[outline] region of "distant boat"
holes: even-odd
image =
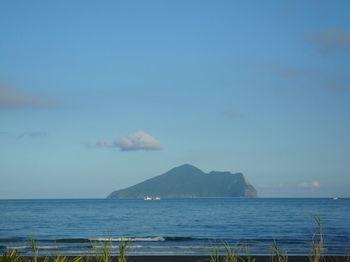
[[[143,198],[145,199],[143,200],[148,200],[146,201],[153,200],[160,200],[160,197],[151,197],[147,196]]]
[[[333,197],[333,200],[338,200],[338,197]]]

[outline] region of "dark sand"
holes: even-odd
[[[210,256],[181,256],[128,256],[127,259],[128,262],[210,262]],[[349,256],[324,256],[321,261],[328,262],[350,262]],[[288,262],[310,262],[309,257],[305,256],[288,256]],[[256,262],[271,262],[271,256],[252,256]],[[96,259],[93,257],[86,257],[87,259],[83,261],[93,262]],[[32,257],[23,257],[25,262],[26,261],[32,260]],[[113,262],[117,262],[119,258],[115,257],[111,257]],[[45,257],[39,257],[38,261],[43,261]],[[247,261],[244,256],[239,257],[245,261]],[[67,257],[72,259],[75,257]],[[223,257],[221,257],[221,258],[223,262]]]
[[[128,261],[133,262],[209,262],[211,257],[207,256],[138,256],[130,256],[129,258],[128,256]],[[324,257],[325,261],[338,262],[350,262],[349,257],[345,256],[327,256],[329,257]],[[288,256],[288,262],[310,262],[309,257],[305,256]],[[255,256],[255,261],[260,262],[271,262],[271,257],[269,256]],[[222,256],[222,260],[223,262],[223,258]],[[240,258],[244,259],[244,257]]]

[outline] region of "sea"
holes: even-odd
[[[320,218],[324,235],[325,255],[350,255],[350,199],[309,198],[198,198],[196,199],[163,199],[155,201],[135,200],[100,199],[30,200],[0,200],[0,252],[15,249],[22,255],[31,255],[30,240],[36,240],[40,255],[95,255],[106,243],[111,246],[113,254],[117,254],[121,238],[128,241],[128,255],[209,255],[216,250],[224,253],[225,246],[229,245],[241,254],[270,255],[274,241],[285,252],[290,255],[308,255],[319,236],[315,217]]]

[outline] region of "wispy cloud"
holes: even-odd
[[[18,134],[14,134],[9,132],[1,131],[0,130],[0,135],[3,136],[7,137],[11,139],[16,139],[33,138],[43,138],[47,136],[47,132],[41,131],[37,131],[25,132]]]
[[[339,77],[331,79],[328,80],[325,84],[326,88],[334,92],[340,92],[349,91],[350,89],[350,78],[347,74],[347,76]]]
[[[305,190],[319,189],[321,187],[321,183],[317,180],[314,180],[310,181],[304,181],[297,183],[275,183],[271,184],[265,183],[261,183],[256,186],[259,188],[266,189],[266,188],[278,190],[284,188],[292,190],[302,189]]]
[[[328,29],[315,33],[306,35],[306,38],[309,42],[315,45],[319,50],[323,52],[338,51],[350,50],[350,31],[339,28],[328,28]]]
[[[52,101],[47,100],[42,97],[37,96],[21,91],[17,88],[4,85],[0,85],[0,109],[11,109],[30,108],[34,108],[49,107],[53,105]]]
[[[221,115],[222,115],[228,119],[232,120],[234,120],[232,121],[237,120],[243,117],[243,114],[237,111],[231,110],[226,110],[222,112],[221,111]]]
[[[298,184],[298,187],[308,189],[316,189],[321,187],[319,186],[321,186],[319,181],[315,180],[314,181],[308,182],[302,182]]]
[[[29,137],[30,138],[43,138],[47,136],[47,133],[42,131],[35,131],[31,132],[25,132],[17,136],[18,139]]]
[[[94,146],[94,147],[99,148],[110,148],[114,147],[114,142],[110,142],[104,139],[97,141]]]
[[[262,182],[257,184],[256,187],[259,193],[258,195],[272,197],[270,196],[287,197],[314,197],[327,196],[333,190],[334,190],[333,186],[328,183],[326,185],[322,185],[320,181],[311,179],[311,180],[292,181],[286,182],[281,183],[276,181],[269,183]]]
[[[162,149],[160,142],[155,138],[151,135],[143,131],[136,131],[126,136],[113,141],[105,140],[107,139],[102,139],[93,144],[94,145],[86,144],[85,145],[90,148],[117,148],[123,151],[132,151],[143,150],[147,151],[154,150],[158,150]]]
[[[290,85],[291,84],[295,87],[302,86],[310,88],[314,87],[318,88],[322,88],[333,92],[338,93],[350,90],[350,79],[349,75],[342,72],[332,72],[321,70],[309,68],[301,67],[300,68],[296,67],[279,65],[264,65],[263,70],[267,72],[274,75],[284,81]],[[281,93],[281,87],[275,89],[277,92]],[[285,84],[282,89],[287,89]]]

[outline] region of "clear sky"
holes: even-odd
[[[205,171],[222,170],[244,173],[262,196],[350,196],[350,1],[303,0],[295,1],[208,1],[204,0],[192,1],[28,1],[5,0],[0,3],[0,198],[42,198],[103,197],[113,191],[162,173],[175,166],[190,163]]]

